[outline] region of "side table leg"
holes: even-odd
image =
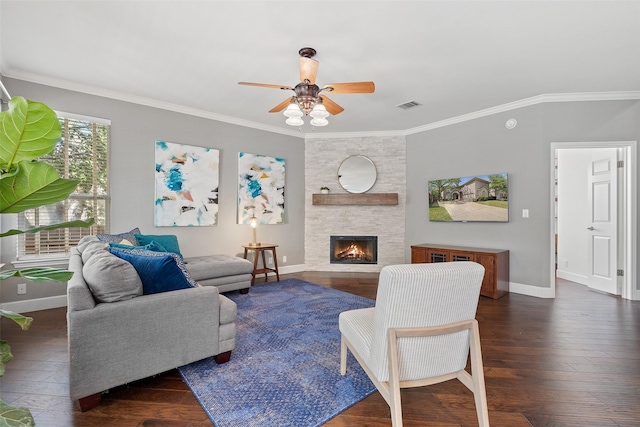
[[[267,264],[265,256],[265,250],[263,249],[260,251],[262,255],[263,266],[265,277],[265,282],[269,281],[268,280],[268,277]]]
[[[279,276],[277,258],[275,246],[272,250],[273,257],[274,263],[274,270],[276,274],[277,281],[280,281]]]
[[[257,249],[255,249],[254,252],[254,257],[253,261],[254,261],[252,276],[251,285],[252,287],[255,283],[255,278],[257,269],[258,261],[259,256],[258,256],[260,251]]]

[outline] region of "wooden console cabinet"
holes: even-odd
[[[508,293],[509,287],[509,250],[503,250],[479,248],[445,245],[420,244],[411,246],[411,263],[424,263],[439,262],[462,261],[474,261],[484,266],[485,273],[480,293],[480,295],[496,299],[501,297]]]

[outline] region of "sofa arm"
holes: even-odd
[[[92,309],[68,312],[68,325],[70,368],[70,396],[74,400],[117,386],[163,372],[219,353],[219,308],[218,290],[214,287],[198,287],[143,296],[120,302],[98,304]]]
[[[72,248],[70,252],[69,263],[69,268],[74,274],[67,284],[67,295],[68,311],[76,311],[95,308],[96,303],[84,279],[82,272],[83,264],[80,252],[77,248]]]

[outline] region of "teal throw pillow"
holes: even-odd
[[[110,252],[116,256],[130,263],[136,270],[142,282],[143,290],[144,295],[171,291],[175,290],[186,289],[198,286],[193,280],[184,266],[184,262],[175,254],[167,252],[158,252],[135,249],[128,250],[124,249],[110,248]]]
[[[125,244],[115,243],[109,243],[110,247],[118,249],[136,249],[147,250],[157,252],[169,252],[162,245],[155,241],[151,241],[149,244],[142,246],[134,246]]]
[[[117,234],[99,234],[95,237],[104,242],[115,243],[119,243],[126,240],[135,246],[140,245],[135,238],[135,234],[139,234],[141,231],[137,227],[128,232]]]
[[[146,245],[153,241],[157,242],[165,248],[167,252],[171,252],[176,254],[183,258],[179,246],[177,236],[173,235],[152,235],[134,234],[139,246],[140,245]]]

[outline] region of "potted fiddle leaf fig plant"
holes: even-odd
[[[55,168],[37,160],[38,157],[52,152],[61,135],[61,127],[56,113],[43,103],[29,101],[22,97],[14,97],[9,101],[7,111],[0,112],[0,214],[13,214],[63,201],[76,189],[78,181],[60,178]],[[73,272],[52,268],[28,268],[24,269],[0,270],[0,281],[13,277],[19,277],[38,283],[50,281],[65,282],[71,278]],[[13,408],[0,399],[0,426],[34,426],[35,422],[28,408]],[[0,237],[71,227],[89,227],[95,222],[91,219],[86,221],[78,220],[23,230],[13,229],[0,233]],[[0,309],[0,317],[5,317],[14,321],[24,330],[28,329],[33,319],[10,311]],[[13,358],[10,347],[6,341],[0,340],[0,378],[4,375],[6,365]]]

